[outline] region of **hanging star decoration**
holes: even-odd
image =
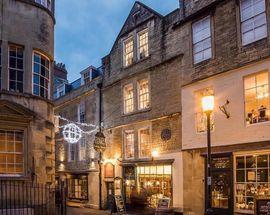
[[[77,122],[73,122],[65,118],[58,115],[54,116],[57,120],[59,122],[59,118],[60,119],[68,123],[60,127],[58,124],[60,124],[59,123],[55,123],[57,128],[62,129],[62,133],[64,140],[71,144],[75,144],[76,143],[81,139],[83,134],[92,134],[98,130],[98,126],[97,126],[93,124],[83,123]],[[89,129],[86,131],[84,130],[80,127],[86,127]]]

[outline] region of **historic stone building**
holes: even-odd
[[[99,170],[97,165],[97,161],[99,158],[93,147],[94,139],[99,123],[99,116],[100,104],[99,97],[100,91],[98,87],[102,80],[100,70],[91,66],[81,72],[81,78],[69,84],[65,84],[66,89],[65,93],[61,94],[54,102],[55,106],[55,116],[62,116],[56,126],[56,178],[58,183],[63,182],[67,183],[68,191],[67,195],[68,203],[86,206],[95,208],[99,208]],[[71,123],[76,124],[82,132],[78,141],[71,142],[64,138],[63,133],[65,131],[65,127]]]
[[[54,127],[53,120],[53,105],[51,101],[50,93],[52,89],[52,71],[54,59],[54,27],[55,23],[54,12],[54,0],[35,1],[33,0],[0,0],[0,17],[1,21],[0,36],[0,126],[0,179],[23,180],[34,180],[40,183],[53,183],[55,179]]]
[[[103,190],[104,194],[110,194],[114,177],[121,177],[123,181],[123,193],[127,205],[145,202],[144,206],[155,207],[159,198],[167,198],[173,207],[183,207],[182,166],[181,139],[181,81],[180,66],[182,61],[183,53],[174,47],[178,44],[177,37],[171,39],[173,25],[180,16],[178,9],[167,15],[163,16],[140,2],[136,2],[130,12],[109,54],[103,58],[104,77],[102,95],[103,93],[103,121],[106,134],[107,149],[104,155],[104,179]],[[108,175],[106,165],[113,165],[116,171]]]
[[[212,169],[212,206],[216,214],[253,214],[256,196],[264,197],[269,194],[269,143],[270,138],[269,131],[269,95],[270,43],[269,35],[270,23],[270,1],[265,0],[257,1],[241,0],[213,1],[199,1],[187,0],[181,2],[185,9],[181,11],[182,19],[175,24],[174,35],[181,35],[178,42],[179,46],[184,54],[181,64],[182,84],[182,133],[183,167],[184,180],[183,184],[184,206],[185,214],[204,215],[205,205],[205,162],[207,140],[206,135],[206,123],[205,116],[202,111],[201,102],[202,97],[208,95],[215,95],[215,106],[212,116],[212,144],[213,148]]]

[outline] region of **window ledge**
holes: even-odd
[[[256,43],[260,43],[263,42],[267,43],[267,35],[266,37],[253,41],[246,44],[242,44],[242,48],[247,49],[245,48],[250,48],[251,45],[253,48],[254,44],[257,45]]]
[[[122,117],[125,117],[134,115],[147,112],[151,111],[152,108],[150,107],[145,109],[139,110],[137,110],[129,113],[123,114],[122,113]]]
[[[206,59],[197,63],[194,62],[193,65],[195,68],[199,67],[204,66],[210,62],[213,58],[214,57],[207,59]]]
[[[246,124],[246,128],[255,126],[264,125],[270,125],[270,120],[268,121],[262,122],[250,124]]]
[[[123,70],[126,70],[140,63],[149,59],[150,59],[151,55],[148,56],[141,59],[135,60],[132,64],[127,66],[123,66]]]

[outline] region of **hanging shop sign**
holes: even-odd
[[[94,143],[94,149],[98,152],[104,152],[106,148],[105,135],[100,131],[96,133]]]

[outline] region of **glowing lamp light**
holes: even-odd
[[[157,149],[153,149],[151,155],[152,153],[152,157],[155,158],[159,156],[159,153]]]
[[[214,96],[212,95],[208,96],[206,96],[202,98],[202,108],[204,112],[212,112],[214,109]]]

